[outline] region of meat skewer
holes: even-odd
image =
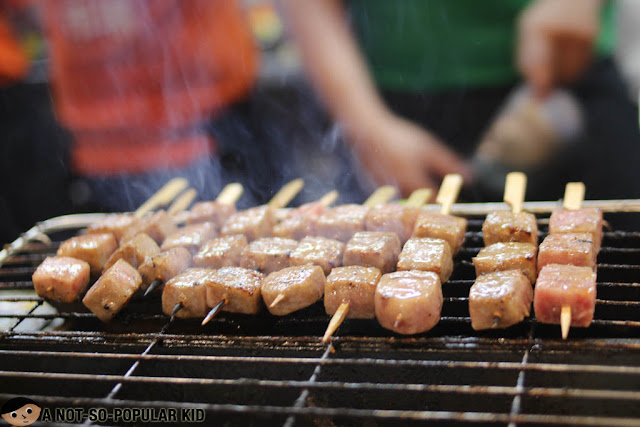
[[[134,213],[134,216],[138,218],[142,218],[148,213],[161,206],[165,206],[172,202],[173,199],[189,185],[188,180],[182,177],[178,177],[172,179],[168,182],[159,190],[142,204]]]
[[[391,231],[402,231],[406,229],[406,211],[414,209],[413,223],[420,207],[431,198],[431,189],[418,189],[412,193],[405,204],[406,210],[393,210],[394,215],[388,214],[388,208],[396,205],[384,205],[378,204],[376,199],[368,199],[363,205],[376,203],[370,212],[377,210],[373,215],[367,215],[370,226],[375,223],[375,229],[388,231],[369,231],[356,233],[348,243],[344,253],[343,262],[344,267],[333,269],[327,279],[327,283],[325,287],[325,311],[332,316],[321,342],[326,344],[346,317],[357,318],[375,317],[375,289],[382,274],[393,271],[398,261],[401,246],[398,234]],[[351,309],[351,305],[355,305],[355,310]],[[379,241],[376,245],[375,240]]]
[[[486,245],[473,260],[477,277],[469,292],[469,310],[473,330],[493,328],[505,328],[520,322],[530,314],[533,293],[532,284],[536,278],[536,248],[538,237],[537,221],[534,215],[522,211],[522,205],[526,188],[526,175],[520,172],[512,172],[507,175],[503,200],[513,208],[510,212],[495,212],[488,215],[483,225],[483,237]]]
[[[274,226],[271,234],[275,237],[289,238],[296,240],[301,240],[305,237],[315,235],[315,223],[318,217],[326,212],[326,209],[334,203],[338,197],[338,191],[332,190],[319,199],[318,201],[304,204],[288,212],[287,216]]]

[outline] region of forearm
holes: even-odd
[[[346,131],[355,142],[365,139],[362,134],[368,132],[372,125],[386,118],[389,114],[373,83],[364,60],[348,27],[343,7],[340,0],[283,0],[284,10],[290,27],[301,49],[304,63],[312,83],[320,94],[334,119],[344,125]]]

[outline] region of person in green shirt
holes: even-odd
[[[474,179],[472,169],[467,161],[491,121],[513,87],[522,79],[533,89],[536,97],[543,99],[556,87],[568,87],[583,104],[588,124],[598,117],[598,123],[586,130],[598,136],[582,144],[582,152],[573,159],[576,167],[564,167],[567,178],[585,180],[589,195],[631,197],[640,195],[637,186],[620,185],[621,181],[635,180],[632,165],[611,168],[614,161],[640,158],[640,137],[635,113],[630,103],[625,104],[621,81],[609,56],[613,47],[612,5],[600,0],[494,0],[487,2],[472,0],[407,0],[393,1],[349,0],[284,0],[284,11],[301,51],[308,75],[334,120],[342,126],[345,136],[361,163],[377,183],[394,183],[406,194],[418,187],[434,187],[446,173],[462,173],[468,183]],[[617,184],[620,191],[610,192],[605,183]],[[615,140],[619,149],[608,150],[609,140]],[[544,197],[551,198],[557,195],[547,193]]]

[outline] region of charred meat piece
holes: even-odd
[[[214,224],[210,222],[201,222],[203,223],[192,224],[178,229],[173,233],[166,237],[161,246],[162,251],[178,247],[183,247],[190,251],[192,254],[197,252],[200,247],[206,242],[218,236]]]
[[[138,270],[142,278],[141,290],[146,290],[153,281],[158,280],[164,283],[183,271],[190,267],[191,261],[191,254],[187,249],[179,247],[170,249],[158,253],[152,256],[147,257],[145,261],[139,266]]]
[[[205,243],[196,254],[193,258],[193,264],[200,267],[219,268],[226,266],[239,266],[242,252],[248,244],[246,237],[243,235],[231,235],[213,239]]]
[[[417,271],[400,271],[383,275],[380,280],[376,289],[375,300],[375,310],[376,316],[381,326],[398,333],[407,335],[421,333],[429,330],[437,324],[440,318],[443,301],[441,285],[438,275],[432,272]]]
[[[499,271],[514,270],[520,270],[532,284],[536,282],[536,267],[537,247],[529,243],[509,242],[506,243],[496,243],[481,249],[476,257],[472,258],[475,268],[476,276]]]
[[[585,208],[577,210],[557,210],[552,213],[549,220],[549,234],[572,233],[587,233],[591,234],[595,247],[597,253],[600,249],[603,233],[603,215],[601,209],[591,208]]]
[[[108,233],[102,234],[92,234],[76,236],[64,241],[57,250],[57,256],[64,257],[71,257],[85,261],[90,265],[91,274],[100,274],[109,258],[117,249],[117,243],[113,234]]]
[[[325,277],[321,267],[313,265],[298,266],[290,267],[271,273],[264,279],[262,289],[262,297],[270,313],[274,315],[283,316],[309,306],[316,302],[323,296],[325,284]]]
[[[206,301],[206,288],[213,280],[215,270],[204,268],[189,268],[166,282],[162,294],[162,308],[164,314],[170,315],[178,303],[182,303],[182,308],[176,313],[176,317],[181,318],[204,318],[208,312],[208,307]]]
[[[350,240],[356,232],[365,231],[365,218],[369,208],[361,205],[353,204],[347,204],[329,209],[315,221],[316,235],[345,242]]]
[[[479,330],[493,328],[505,328],[520,322],[530,314],[533,297],[533,290],[529,279],[519,270],[509,270],[489,273],[479,276],[471,287],[469,297],[469,309],[473,330]]]
[[[527,212],[522,212],[516,213],[509,211],[498,211],[488,214],[484,222],[482,228],[483,237],[485,246],[501,242],[516,242],[529,243],[535,246],[538,246],[538,230],[536,216]]]
[[[318,217],[326,212],[326,208],[322,203],[316,202],[312,202],[301,206],[290,211],[284,219],[274,226],[273,231],[273,236],[300,240],[307,236],[311,236],[315,234],[315,223]]]
[[[225,223],[221,231],[221,235],[224,236],[239,234],[244,234],[249,242],[259,238],[271,236],[272,231],[275,221],[273,210],[267,206],[260,206],[233,214]]]
[[[397,234],[402,245],[411,237],[419,210],[418,208],[396,204],[384,204],[371,208],[366,215],[365,220],[365,229],[368,231],[378,231],[393,232]]]
[[[175,232],[177,228],[172,217],[167,214],[167,212],[163,210],[159,210],[146,216],[125,231],[121,240],[121,242],[125,242],[136,236],[137,234],[144,233],[148,235],[158,243],[160,246],[167,236]]]
[[[545,265],[554,264],[571,265],[589,267],[595,271],[596,267],[596,259],[597,255],[592,235],[587,233],[564,233],[562,234],[549,234],[539,246],[538,259],[538,273]]]
[[[32,276],[33,283],[37,294],[41,297],[51,300],[70,303],[77,300],[87,287],[90,277],[90,268],[88,263],[84,261],[69,257],[47,257],[38,267]]]
[[[141,277],[137,270],[124,260],[120,259],[113,266],[106,270],[88,291],[82,301],[84,305],[96,315],[102,322],[108,322],[125,307],[135,292],[140,288],[141,282]]]
[[[203,201],[195,203],[186,216],[186,220],[187,224],[192,224],[204,222],[212,222],[216,227],[216,229],[220,229],[224,224],[236,211],[235,204],[223,203],[216,201]]]
[[[397,270],[413,270],[430,271],[439,275],[441,283],[445,283],[449,278],[453,270],[453,259],[449,245],[444,239],[424,238],[411,238],[405,244],[398,258]]]
[[[112,233],[116,239],[118,243],[120,243],[126,230],[136,225],[140,220],[132,214],[109,214],[106,218],[87,227],[87,233],[90,234]]]
[[[142,233],[137,235],[130,240],[122,244],[110,257],[104,267],[105,270],[109,268],[116,263],[118,259],[123,259],[133,266],[134,268],[138,268],[145,260],[148,257],[155,255],[161,251],[157,244],[152,238],[145,234]]]
[[[345,244],[339,241],[322,237],[315,237],[309,236],[302,239],[290,256],[290,265],[293,266],[311,264],[317,265],[321,267],[326,275],[330,273],[333,268],[341,266]]]
[[[353,318],[375,318],[375,308],[374,303],[376,287],[380,279],[381,275],[380,270],[374,267],[350,266],[334,268],[327,278],[325,288],[324,305],[327,314],[333,315],[342,303],[349,302],[349,310],[346,317]]]
[[[267,275],[273,272],[289,266],[289,262],[290,254],[295,250],[299,243],[296,240],[274,237],[269,238],[262,238],[252,242],[242,251],[240,265],[242,267],[259,271]]]
[[[467,224],[466,219],[459,217],[437,213],[431,213],[423,212],[418,215],[413,232],[412,237],[426,237],[442,239],[448,242],[453,255],[457,254],[464,241]]]
[[[222,309],[229,312],[249,314],[257,314],[261,309],[263,305],[261,293],[262,282],[264,278],[263,274],[259,272],[239,267],[224,267],[215,271],[212,280],[207,283],[206,292],[207,306],[214,307],[224,299],[226,302]]]
[[[398,256],[401,250],[401,245],[396,233],[390,232],[363,231],[355,233],[346,245],[343,257],[343,266],[354,265],[376,267],[384,274],[395,270],[398,260]]]
[[[551,264],[544,267],[539,274],[535,289],[534,300],[534,309],[537,320],[543,323],[559,324],[562,306],[571,306],[571,327],[586,327],[590,325],[594,315],[596,298],[596,275],[591,268],[568,265]]]

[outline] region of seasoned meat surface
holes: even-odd
[[[263,299],[270,313],[275,315],[282,316],[309,306],[319,300],[323,296],[325,284],[325,277],[321,267],[314,265],[299,266],[289,267],[272,273],[267,276],[263,282],[262,291]]]
[[[397,234],[403,245],[411,236],[419,210],[418,208],[396,204],[384,204],[371,208],[366,215],[365,220],[365,229],[368,231],[378,231],[393,232]]]
[[[102,275],[87,292],[82,301],[84,305],[96,315],[102,322],[108,322],[125,307],[135,292],[140,288],[141,282],[141,277],[137,270],[124,260],[119,259],[114,265],[105,271]]]
[[[153,281],[158,280],[165,283],[176,275],[190,267],[191,261],[191,254],[186,248],[179,247],[170,249],[158,253],[152,256],[147,257],[145,261],[139,266],[138,270],[142,278],[142,282],[141,289],[146,290]]]
[[[223,298],[226,302],[223,308],[224,311],[248,314],[255,314],[259,312],[263,305],[261,293],[262,282],[264,278],[263,274],[254,270],[247,269],[239,267],[223,267],[215,271],[211,281],[207,283],[206,292],[207,305],[214,308]]]
[[[233,214],[225,223],[221,231],[221,235],[224,236],[239,234],[244,234],[249,242],[259,238],[271,236],[272,231],[275,221],[273,210],[267,206],[260,206]]]
[[[449,278],[453,270],[453,259],[449,245],[444,239],[426,238],[411,238],[405,244],[398,258],[397,270],[412,270],[431,271],[439,275],[441,283],[445,283]]]
[[[596,253],[600,250],[603,233],[603,214],[600,209],[592,208],[585,208],[577,210],[557,210],[552,213],[549,220],[549,234],[572,233],[587,233],[591,234],[594,242]]]
[[[193,264],[200,267],[219,268],[226,266],[239,266],[242,252],[248,244],[246,236],[241,235],[233,235],[225,236],[213,239],[205,243],[193,257]]]
[[[148,235],[155,240],[158,245],[162,244],[166,237],[176,231],[176,226],[172,217],[163,210],[159,210],[150,214],[149,214],[143,218],[124,232],[121,242],[125,242],[136,236],[137,234],[144,233]]]
[[[315,234],[315,223],[318,217],[326,212],[326,207],[322,204],[318,202],[312,202],[291,210],[283,220],[274,226],[273,231],[273,236],[277,237],[290,238],[296,240],[300,240],[307,236],[311,236]]]
[[[493,328],[505,328],[520,322],[530,314],[533,297],[533,289],[529,280],[520,270],[508,270],[489,273],[479,276],[471,287],[469,297],[469,309],[473,330],[479,330]]]
[[[37,268],[32,276],[33,283],[37,294],[41,297],[51,300],[63,302],[72,302],[78,299],[87,287],[90,279],[90,267],[88,263],[84,261],[69,257],[47,257]]]
[[[596,270],[596,259],[597,255],[592,235],[587,233],[564,233],[562,234],[550,234],[544,239],[539,248],[538,259],[538,272],[547,264],[561,264],[566,265],[585,266]]]
[[[466,219],[459,217],[437,213],[425,212],[421,212],[417,217],[413,232],[412,237],[426,237],[443,239],[449,243],[453,255],[457,254],[464,241],[467,224]]]
[[[361,205],[353,204],[346,204],[329,209],[315,221],[316,235],[320,236],[346,242],[357,232],[365,230],[365,218],[369,208]]]
[[[508,242],[506,243],[495,243],[480,250],[477,256],[472,259],[477,276],[488,273],[510,270],[520,270],[526,276],[530,283],[535,283],[537,272],[537,247],[529,243]]]
[[[432,272],[416,271],[400,271],[389,273],[382,276],[377,287],[375,297],[375,313],[380,325],[395,332],[407,335],[421,333],[429,330],[437,324],[440,318],[443,300],[441,285],[438,275]]]
[[[596,275],[592,268],[567,265],[550,264],[541,269],[535,289],[534,300],[534,309],[537,320],[543,323],[559,324],[562,306],[566,305],[571,307],[571,327],[586,327],[590,325],[594,315],[596,299]]]
[[[538,246],[538,230],[536,216],[527,212],[522,212],[516,213],[509,211],[498,211],[488,214],[484,222],[482,228],[483,237],[485,246],[501,242],[516,242],[529,243],[535,246]]]
[[[183,307],[176,313],[176,317],[181,318],[204,318],[209,310],[206,301],[206,288],[213,280],[215,270],[204,268],[189,268],[166,282],[162,295],[162,307],[164,315],[170,315],[177,303],[182,303]]]
[[[375,308],[374,303],[376,286],[382,274],[379,269],[374,267],[352,266],[334,268],[328,276],[326,282],[324,296],[324,305],[327,314],[333,315],[341,304],[347,302],[349,303],[348,318],[375,318]]]
[[[113,234],[109,233],[101,234],[89,234],[72,237],[63,242],[57,250],[57,256],[64,257],[71,257],[85,261],[90,265],[91,274],[99,274],[109,258],[117,248],[117,243]]]
[[[343,266],[354,265],[368,266],[378,268],[383,274],[395,270],[401,248],[400,241],[396,233],[390,232],[363,231],[355,233],[346,245],[343,257]]]
[[[290,255],[298,245],[297,241],[290,239],[274,237],[262,238],[252,242],[242,251],[240,265],[242,267],[259,271],[267,275],[272,272],[277,271],[289,266],[289,261]]]
[[[140,221],[138,218],[131,214],[109,214],[106,218],[87,227],[87,233],[90,234],[112,233],[116,239],[119,244],[126,230],[137,225]]]
[[[148,257],[155,255],[160,252],[160,248],[154,240],[145,233],[142,233],[135,236],[131,239],[123,243],[109,258],[104,267],[105,270],[111,267],[118,259],[123,259],[133,266],[134,268],[138,268],[145,260]]]
[[[215,225],[211,222],[203,222],[185,226],[176,230],[176,231],[166,237],[161,246],[161,250],[165,250],[178,247],[183,247],[189,250],[192,254],[197,252],[200,247],[206,242],[218,236]]]
[[[293,266],[309,264],[319,265],[327,276],[334,267],[341,267],[345,244],[339,241],[322,237],[317,237],[309,236],[302,239],[290,256],[290,265]]]
[[[190,209],[186,218],[187,224],[192,224],[204,222],[210,222],[215,225],[216,229],[220,229],[224,224],[236,211],[235,205],[216,201],[202,201],[194,204],[192,208]]]

